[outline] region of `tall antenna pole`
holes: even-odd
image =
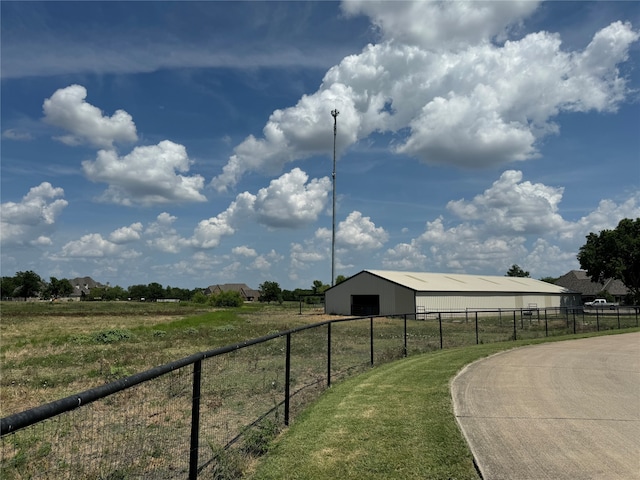
[[[335,278],[335,240],[336,198],[336,146],[337,124],[337,117],[339,112],[336,108],[330,112],[334,119],[334,126],[333,130],[334,134],[333,151],[333,170],[332,174],[333,192],[332,217],[332,239],[331,254],[332,258],[331,273],[331,286],[334,286]]]

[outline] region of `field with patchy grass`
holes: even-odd
[[[2,302],[1,307],[2,321],[0,325],[0,366],[1,372],[0,413],[2,417],[190,355],[197,352],[231,344],[307,323],[320,321],[323,317],[320,310],[305,307],[300,316],[298,304],[282,305],[253,305],[231,310],[218,310],[202,305],[179,303],[98,302],[40,303]]]

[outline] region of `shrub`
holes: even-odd
[[[201,291],[197,291],[193,296],[191,300],[193,303],[200,304],[206,304],[208,300],[206,295]]]
[[[98,343],[108,344],[117,342],[131,338],[133,335],[129,330],[119,329],[113,329],[97,333],[93,338],[94,341]]]
[[[209,304],[216,307],[239,307],[243,305],[243,299],[239,292],[235,291],[228,291],[217,294],[211,295],[209,299]]]

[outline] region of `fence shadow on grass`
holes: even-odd
[[[30,478],[60,479],[197,478],[238,478],[248,458],[264,454],[271,439],[312,401],[334,382],[377,365],[407,356],[444,348],[605,330],[638,327],[638,310],[636,306],[605,311],[563,308],[445,311],[337,319],[304,326],[193,355],[39,407],[1,419],[0,476],[7,479]]]

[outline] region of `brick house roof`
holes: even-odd
[[[69,280],[73,288],[73,292],[69,295],[72,297],[76,296],[80,296],[83,294],[81,293],[88,294],[92,288],[102,288],[105,286],[101,283],[94,281],[91,277],[85,276],[87,277],[79,277]]]
[[[628,290],[620,280],[614,279],[608,279],[603,283],[593,282],[584,270],[573,270],[557,279],[555,284],[576,292],[580,292],[584,296],[589,296],[593,297],[602,291],[606,291],[614,296],[620,297],[628,294]]]
[[[260,295],[260,292],[252,289],[245,284],[241,283],[231,283],[229,284],[222,284],[212,285],[206,288],[204,293],[207,295],[216,294],[223,292],[232,291],[238,292],[242,296],[245,301],[253,301],[258,299]]]

